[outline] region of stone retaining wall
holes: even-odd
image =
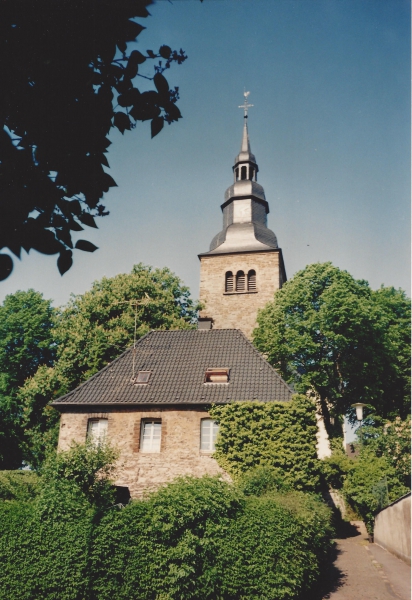
[[[374,542],[398,557],[410,565],[411,563],[411,493],[394,502],[377,514],[375,518],[374,535]]]

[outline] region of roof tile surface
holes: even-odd
[[[138,341],[136,345],[135,366],[135,375],[140,371],[152,371],[148,384],[134,384],[132,380],[133,360],[133,348],[127,350],[117,359],[77,388],[51,404],[57,408],[66,404],[83,405],[184,404],[220,404],[238,400],[287,401],[291,399],[293,392],[277,373],[254,347],[240,330],[232,329],[210,330],[152,331]],[[209,368],[230,368],[229,383],[204,383],[205,371]]]

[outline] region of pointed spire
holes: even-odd
[[[243,134],[241,148],[241,153],[245,152],[249,153],[251,152],[249,138],[246,118],[245,117],[244,123]]]
[[[270,250],[278,249],[276,236],[267,226],[267,215],[269,211],[269,206],[266,200],[263,187],[257,182],[258,165],[250,147],[247,122],[247,111],[252,105],[247,102],[249,92],[244,92],[245,102],[240,108],[244,109],[244,121],[241,148],[233,166],[234,182],[225,192],[224,201],[221,207],[223,214],[223,229],[212,240],[208,254],[218,254]]]
[[[251,151],[249,139],[247,123],[248,115],[248,111],[250,107],[254,106],[248,102],[248,97],[250,93],[245,91],[244,94],[244,103],[238,107],[244,109],[244,123],[242,140],[240,152],[235,159],[235,166],[241,162],[247,163],[251,162],[256,164],[256,160],[254,156]]]

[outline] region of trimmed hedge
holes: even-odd
[[[41,505],[41,495],[33,502],[0,502],[0,598],[56,600],[189,600],[193,599],[212,600],[290,600],[308,591],[320,574],[320,566],[330,543],[330,511],[316,496],[299,492],[266,491],[262,496],[246,495],[237,487],[216,478],[206,477],[198,479],[188,477],[177,480],[142,500],[134,501],[121,510],[118,506],[99,508],[90,504],[84,494],[69,486],[59,486],[59,509],[56,514]]]
[[[34,498],[37,492],[38,476],[36,473],[28,470],[4,470],[0,472],[0,500],[29,500]]]

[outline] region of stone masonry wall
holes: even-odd
[[[199,477],[205,474],[227,476],[210,454],[200,450],[200,420],[209,416],[206,410],[201,407],[174,406],[161,407],[111,408],[103,412],[99,411],[94,412],[73,408],[73,412],[65,412],[61,416],[58,450],[68,450],[72,441],[84,443],[87,435],[88,419],[108,418],[107,436],[109,441],[120,450],[116,485],[128,487],[132,497],[140,497],[145,489],[154,489],[178,476],[189,475]],[[161,419],[161,449],[159,453],[144,453],[140,451],[140,436],[142,419]]]
[[[242,330],[248,338],[252,337],[253,330],[256,326],[257,311],[273,299],[274,292],[281,287],[283,283],[282,270],[280,264],[280,255],[278,251],[266,252],[228,254],[204,256],[201,257],[200,279],[200,300],[205,307],[200,313],[201,318],[213,318],[213,328],[219,329],[228,328],[237,328]],[[225,273],[230,270],[235,275],[237,271],[242,270],[246,273],[253,268],[256,272],[257,292],[225,293]]]

